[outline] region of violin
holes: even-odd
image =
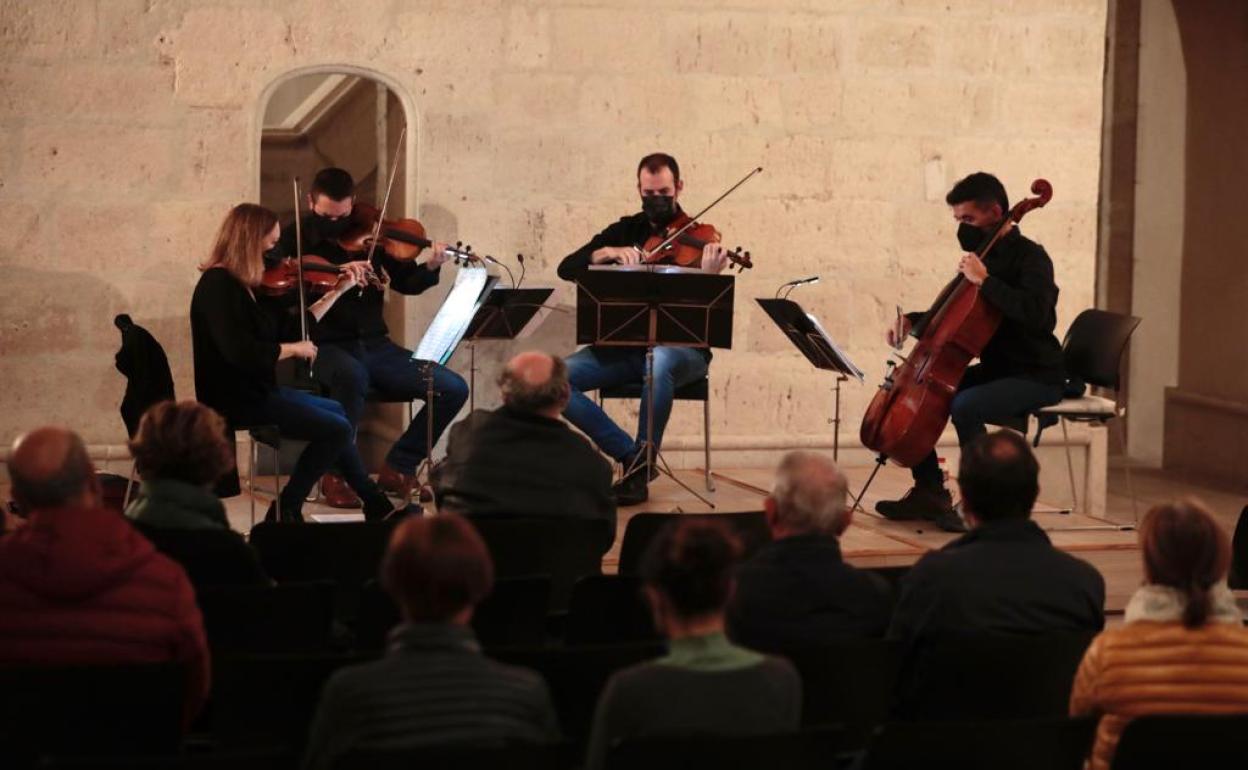
[[[319,295],[327,292],[335,286],[342,269],[322,257],[315,255],[305,255],[302,260],[302,268],[305,287],[308,292]],[[260,293],[269,296],[281,296],[296,288],[299,278],[299,266],[295,257],[288,257],[264,271],[259,289]]]
[[[713,225],[696,222],[683,213],[660,233],[650,236],[640,249],[643,253],[641,261],[645,264],[655,264],[661,261],[668,261],[679,266],[690,267],[700,264],[705,246],[712,243],[721,243],[721,234]],[[738,246],[735,250],[725,252],[725,256],[741,271],[754,267],[749,253]]]
[[[351,213],[352,227],[335,241],[342,249],[352,255],[359,255],[367,253],[374,240],[374,233],[378,233],[376,240],[377,248],[393,259],[402,262],[414,261],[423,251],[435,243],[428,237],[425,227],[415,218],[382,219],[377,208],[367,204],[357,203]],[[446,248],[447,255],[461,264],[478,261],[482,258],[461,243]]]

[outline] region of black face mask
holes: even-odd
[[[276,245],[275,246],[263,252],[262,257],[266,266],[266,267],[275,265],[280,261],[282,256],[280,247]]]
[[[329,239],[334,239],[339,237],[345,233],[349,228],[351,224],[350,214],[334,219],[314,212],[312,215],[314,227],[316,231],[322,238]]]
[[[676,214],[675,197],[656,195],[642,197],[642,210],[651,224],[657,227],[665,226],[675,218]]]
[[[962,249],[967,252],[977,252],[984,240],[986,234],[980,229],[966,222],[960,224],[957,230],[957,239]]]

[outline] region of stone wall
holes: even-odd
[[[1023,226],[1052,253],[1060,286],[1059,333],[1093,297],[1105,17],[1104,0],[700,0],[696,2],[306,0],[241,2],[154,0],[2,0],[0,6],[0,254],[6,280],[0,327],[4,371],[0,431],[4,437],[52,418],[74,425],[94,444],[115,445],[124,437],[116,410],[125,383],[112,366],[115,312],[128,312],[165,342],[181,395],[192,396],[187,310],[196,270],[226,209],[258,194],[258,143],[264,96],[280,79],[311,68],[345,65],[383,78],[411,112],[411,208],[437,237],[468,240],[480,250],[529,255],[529,284],[554,284],[557,261],[617,216],[636,210],[633,170],[640,155],[660,148],[678,156],[686,173],[686,205],[697,208],[756,164],[767,170],[709,217],[730,243],[748,246],[758,267],[738,280],[735,348],[715,355],[713,431],[723,446],[829,445],[830,379],[808,367],[751,302],[790,278],[820,273],[824,281],[797,294],[868,373],[868,382],[845,386],[844,443],[856,444],[857,423],[886,359],[881,331],[899,303],[908,310],[924,307],[954,271],[958,253],[943,195],[955,179],[979,168],[998,172],[1016,198],[1037,175],[1053,181],[1055,200]],[[670,434],[675,448],[700,441],[699,410],[679,407]],[[565,354],[572,350],[571,321],[559,316],[538,340]],[[406,338],[415,338],[435,299],[408,300]],[[511,350],[483,345],[481,381]],[[477,403],[494,401],[487,381]]]

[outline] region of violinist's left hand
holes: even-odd
[[[726,247],[719,243],[707,243],[704,247],[701,262],[701,267],[704,273],[717,274],[721,272],[728,263]]]
[[[428,258],[425,262],[425,266],[430,270],[439,268],[447,259],[446,251],[448,244],[444,242],[434,242],[430,248],[430,254]]]
[[[959,264],[959,271],[968,281],[977,286],[982,285],[983,281],[988,277],[988,272],[982,260],[975,253],[965,253]]]

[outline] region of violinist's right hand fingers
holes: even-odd
[[[620,249],[620,263],[626,265],[635,265],[641,263],[641,253],[635,247],[627,247]]]

